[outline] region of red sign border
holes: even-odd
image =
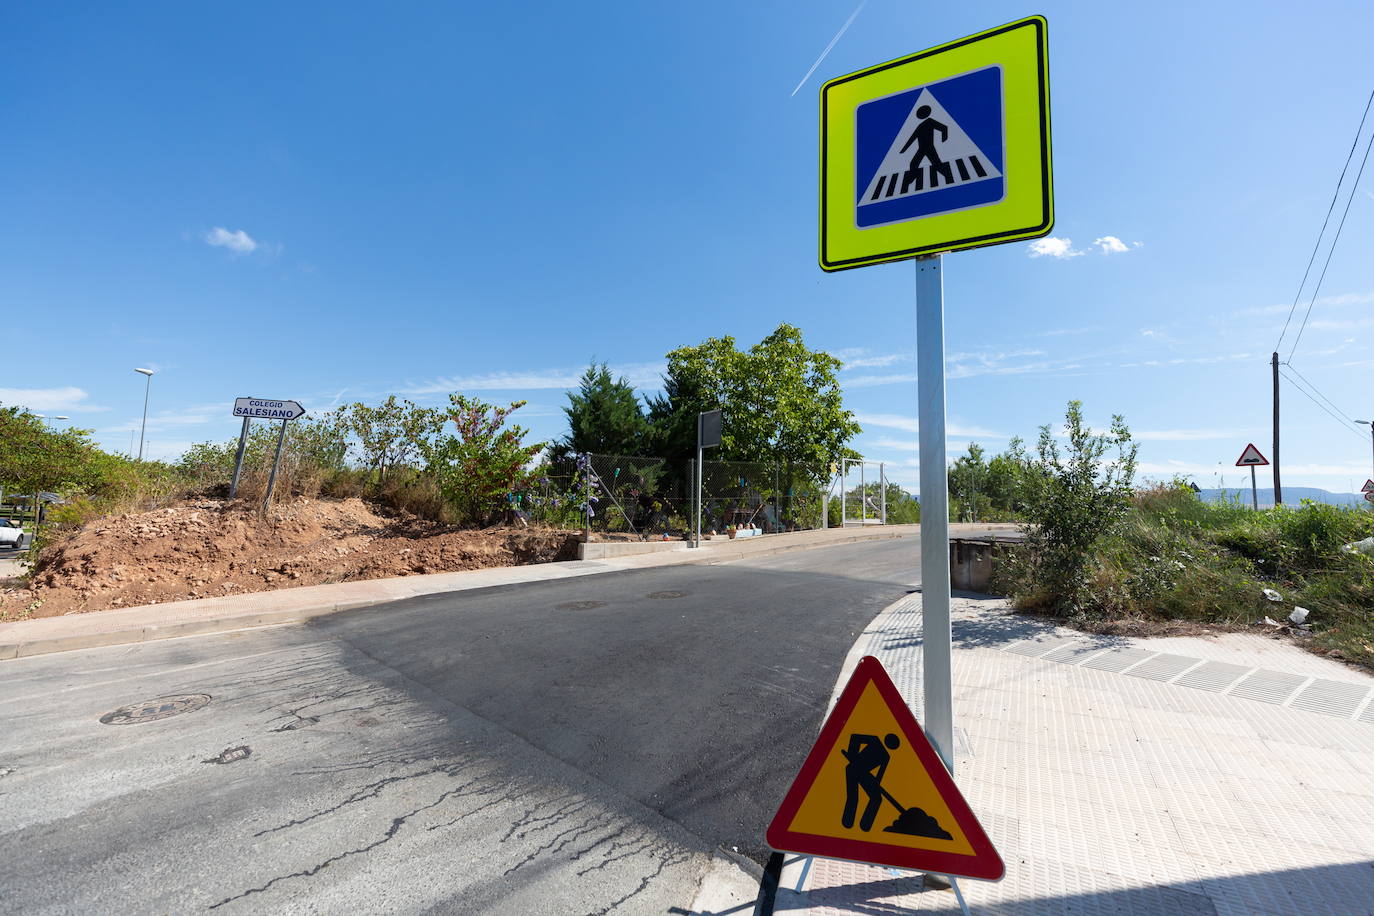
[[[1253,443],[1248,443],[1246,449],[1242,450],[1242,455],[1237,460],[1235,466],[1240,467],[1250,467],[1267,466],[1271,463],[1267,459],[1258,449]],[[1242,460],[1251,449],[1261,458],[1261,463],[1242,463]]]
[[[877,657],[865,656],[860,660],[766,832],[766,841],[777,850],[992,881],[1002,880],[1006,867],[924,732]],[[972,855],[909,848],[882,843],[795,832],[788,829],[868,684],[873,682],[972,848]]]

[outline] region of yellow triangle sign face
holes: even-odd
[[[1003,862],[880,662],[870,655],[860,661],[768,829],[767,842],[777,850],[997,881],[1005,872]]]

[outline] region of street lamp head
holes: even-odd
[[[143,375],[151,377],[154,373],[154,370],[146,368],[135,368],[134,371]]]
[[[54,419],[61,420],[68,420],[69,418],[68,416],[64,415],[57,415]]]
[[[1357,420],[1352,421],[1357,424],[1367,425],[1371,425],[1371,421],[1365,420]]]

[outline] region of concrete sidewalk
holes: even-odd
[[[0,660],[37,654],[298,622],[322,615],[419,596],[669,565],[718,563],[792,550],[919,535],[919,525],[877,528],[846,528],[790,533],[732,540],[718,537],[703,543],[700,549],[662,549],[662,543],[647,542],[654,552],[590,560],[423,575],[318,585],[29,620],[0,622]],[[951,525],[959,534],[978,533],[1008,528],[995,525]]]
[[[955,774],[962,791],[1002,855],[1008,871],[1001,883],[959,882],[974,914],[1222,914],[1367,916],[1374,913],[1374,678],[1274,639],[1243,633],[1204,638],[1141,639],[1091,636],[1012,614],[1001,598],[955,598],[954,611]],[[775,912],[821,914],[958,913],[953,892],[922,890],[919,875],[888,868],[788,855]],[[836,689],[837,694],[860,656],[879,656],[917,715],[921,716],[920,600],[915,594],[886,609],[857,641]]]

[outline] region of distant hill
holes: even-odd
[[[1285,505],[1296,505],[1305,499],[1340,506],[1361,506],[1367,504],[1362,495],[1353,493],[1334,493],[1318,488],[1284,486],[1283,491]],[[1203,501],[1218,502],[1228,499],[1238,500],[1245,505],[1251,505],[1251,492],[1249,488],[1226,488],[1224,489],[1201,489],[1198,495]],[[1259,506],[1263,508],[1272,507],[1274,503],[1274,492],[1272,488],[1258,488],[1257,493]]]

